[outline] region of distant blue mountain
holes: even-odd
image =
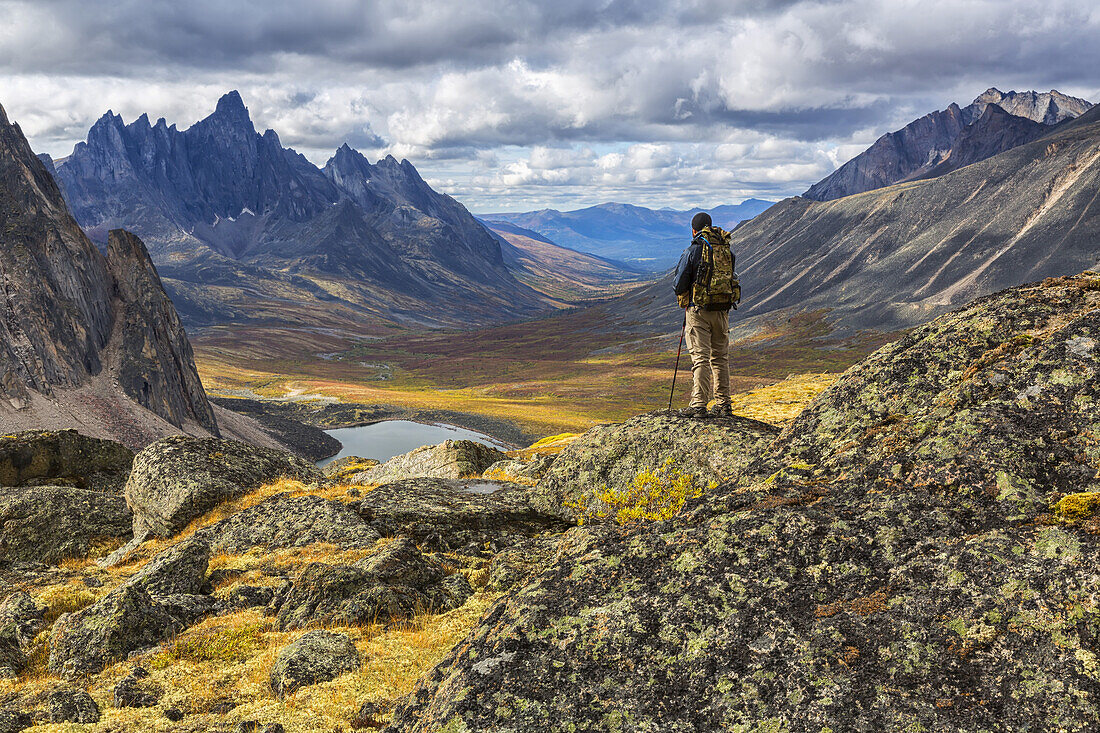
[[[690,239],[690,220],[700,209],[681,211],[666,209],[655,210],[627,204],[607,203],[587,208],[564,212],[551,209],[518,213],[498,213],[482,215],[482,219],[488,222],[504,222],[531,230],[561,246],[655,271],[666,269],[674,263]],[[716,224],[726,229],[732,229],[741,222],[754,217],[769,208],[774,202],[749,198],[740,204],[718,206],[707,210]]]

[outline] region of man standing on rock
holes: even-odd
[[[692,242],[681,256],[675,273],[674,284],[678,305],[685,309],[685,332],[692,362],[693,386],[689,406],[679,411],[682,416],[700,418],[708,416],[707,406],[713,396],[717,401],[709,415],[727,417],[731,414],[729,382],[729,309],[735,308],[740,298],[740,290],[735,273],[728,232],[713,226],[710,215],[701,211],[692,218]]]

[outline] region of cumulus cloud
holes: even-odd
[[[954,100],[964,104],[986,88],[1059,90],[1095,100],[1095,69],[1100,67],[1100,12],[1090,0],[704,0],[483,0],[472,4],[431,0],[122,0],[104,4],[77,0],[0,0],[0,100],[40,150],[63,156],[109,106],[129,120],[145,112],[185,127],[209,113],[222,92],[239,88],[259,128],[274,128],[283,141],[321,164],[344,141],[372,155],[390,153],[412,160],[426,177],[479,210],[619,200],[655,205],[670,200],[732,201],[746,195],[781,196],[800,192],[882,134]]]

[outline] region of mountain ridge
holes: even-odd
[[[673,264],[685,245],[685,238],[690,239],[690,222],[693,215],[705,209],[695,208],[684,211],[669,209],[651,209],[631,204],[609,202],[604,204],[568,211],[545,209],[528,212],[509,212],[481,215],[482,219],[490,224],[502,222],[530,229],[560,246],[653,271],[659,271]],[[747,198],[742,204],[717,206],[706,210],[718,225],[731,229],[742,221],[756,216],[775,202]]]
[[[819,201],[828,201],[902,182],[941,174],[980,159],[979,150],[986,158],[1039,136],[1041,128],[1027,128],[1013,136],[1005,135],[1003,129],[984,140],[976,140],[986,128],[973,129],[975,124],[984,119],[988,107],[995,106],[1010,115],[1049,127],[1081,115],[1093,107],[1091,102],[1062,94],[1055,89],[1048,92],[1004,92],[990,87],[964,109],[954,102],[944,110],[929,113],[898,130],[885,134],[867,149],[809,188],[802,196]],[[965,131],[969,131],[963,151],[954,151]],[[953,166],[942,167],[952,156],[957,160]]]
[[[162,119],[150,126],[147,113],[127,125],[111,111],[100,118],[67,158],[50,162],[78,222],[101,241],[107,229],[124,226],[144,238],[156,263],[166,266],[165,286],[190,323],[276,318],[279,302],[298,302],[320,321],[334,313],[345,319],[379,318],[401,321],[417,309],[439,325],[491,322],[532,314],[550,307],[545,297],[516,280],[505,265],[497,242],[457,200],[430,189],[410,162],[386,158],[373,165],[345,143],[321,169],[281,142],[275,130],[258,133],[239,93],[233,91],[220,98],[213,113],[182,132]],[[227,291],[202,290],[212,273]],[[301,318],[300,311],[282,318]]]

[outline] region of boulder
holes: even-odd
[[[445,578],[441,564],[423,556],[412,541],[406,538],[397,538],[378,553],[350,565],[330,565],[318,562],[307,565],[299,574],[287,592],[279,598],[277,621],[280,630],[293,629],[315,624],[360,625],[411,617],[420,612],[449,610],[464,602],[469,593],[455,604],[463,589],[459,586],[439,587]]]
[[[506,481],[512,481],[529,485],[533,485],[543,478],[556,459],[558,454],[546,454],[536,453],[527,458],[512,458],[499,461],[488,467],[483,473],[483,477],[487,479]]]
[[[136,707],[135,708],[153,707],[157,705],[162,692],[158,687],[147,681],[148,673],[145,669],[139,666],[133,668],[129,674],[118,682],[113,691],[113,703],[116,708]]]
[[[1095,518],[1059,518],[1050,510],[1066,492],[1095,491],[1100,454],[1100,274],[1089,273],[1001,292],[914,330],[854,367],[807,408],[744,475],[734,476],[668,521],[623,527],[608,525],[583,555],[560,558],[503,598],[396,709],[388,731],[553,729],[566,720],[577,729],[692,730],[1100,730],[1100,708],[1096,707],[1100,561]]]
[[[336,481],[343,481],[364,470],[380,465],[380,461],[356,456],[346,456],[325,464],[321,469],[326,478]]]
[[[283,699],[301,687],[334,679],[342,674],[359,670],[361,666],[358,650],[348,635],[318,629],[305,634],[280,651],[270,675],[270,686],[277,698]]]
[[[122,540],[130,538],[132,517],[122,497],[99,491],[58,486],[35,486],[18,488],[0,488],[0,558],[7,560],[37,561],[58,564],[66,558],[83,558],[99,543]]]
[[[48,711],[50,723],[77,723],[84,724],[100,722],[100,707],[85,690],[69,688],[60,688],[50,691],[48,699]]]
[[[698,420],[663,411],[635,416],[623,423],[598,426],[589,430],[562,451],[547,470],[532,496],[532,505],[543,512],[575,521],[581,513],[575,506],[582,503],[594,511],[604,507],[597,496],[605,489],[621,491],[630,486],[640,474],[667,467],[680,474],[690,474],[700,487],[741,477],[748,466],[779,433],[779,428],[748,418],[738,417]]]
[[[56,431],[26,431],[0,436],[0,486],[38,485],[51,483],[85,489],[120,494],[131,469],[134,453],[122,445],[112,441],[88,437],[71,430]]]
[[[381,465],[369,468],[355,475],[351,482],[358,484],[379,484],[412,478],[431,477],[457,479],[479,475],[492,464],[505,458],[505,454],[494,448],[469,440],[449,440],[439,445],[420,447],[408,453],[394,457]]]
[[[17,641],[24,648],[29,646],[38,633],[45,628],[44,608],[40,607],[26,591],[20,590],[9,595],[0,602],[0,630],[9,628]],[[5,633],[0,631],[0,637]]]
[[[0,709],[0,733],[18,733],[35,724],[32,716],[20,710],[6,709]]]
[[[206,538],[216,552],[233,554],[245,552],[255,547],[277,548],[300,547],[316,543],[330,543],[346,549],[371,547],[380,537],[379,533],[344,503],[310,495],[294,497],[284,494],[278,494],[196,533]]]
[[[48,667],[51,674],[67,677],[98,673],[108,664],[125,658],[130,652],[150,647],[181,630],[181,625],[139,585],[123,585],[93,605],[76,612],[63,615],[55,624],[51,633]]]
[[[140,570],[127,580],[128,585],[139,586],[154,596],[164,596],[177,594],[209,594],[211,590],[206,574],[211,552],[210,546],[204,537],[194,536],[158,554]]]
[[[148,565],[98,602],[78,612],[63,615],[55,624],[51,633],[49,663],[51,673],[68,677],[96,673],[112,662],[125,658],[129,653],[155,645],[205,617],[221,610],[219,602],[204,592],[209,588],[206,574],[210,548],[203,538],[190,538],[156,555]]]
[[[564,529],[567,525],[556,517],[539,512],[530,505],[530,488],[516,484],[489,481],[422,478],[386,484],[369,491],[355,506],[356,511],[378,531],[386,536],[405,535],[434,550],[448,550],[467,546],[510,541],[549,530]]]
[[[17,628],[14,623],[6,623],[0,622],[0,679],[15,679],[23,669],[26,663],[26,657],[21,644]]]
[[[173,535],[193,520],[222,502],[242,495],[262,485],[283,477],[306,481],[317,480],[323,477],[312,463],[288,453],[229,440],[172,436],[149,445],[135,456],[133,468],[125,487],[125,496],[134,513],[135,535],[146,529],[161,538]]]

